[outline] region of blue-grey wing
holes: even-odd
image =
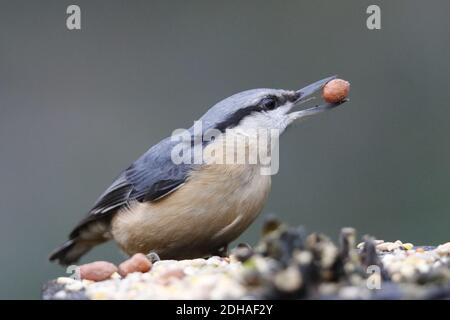
[[[129,167],[121,173],[108,189],[100,196],[86,218],[74,230],[71,235],[76,236],[80,228],[90,222],[103,218],[107,218],[122,208],[128,205],[130,201],[153,201],[166,195],[185,182],[189,172],[192,168],[192,164],[174,164],[171,158],[171,152],[174,142],[167,138],[151,148]]]

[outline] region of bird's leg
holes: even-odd
[[[239,243],[237,246],[237,248],[245,248],[251,250],[253,250],[252,246],[250,244],[246,243]]]
[[[161,260],[161,259],[157,253],[153,251],[151,252],[146,255],[149,260],[153,263],[154,263]]]
[[[228,257],[229,252],[228,251],[228,244],[227,244],[222,247],[219,248],[212,252],[212,256],[213,255],[221,257]]]

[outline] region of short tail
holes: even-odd
[[[110,216],[100,220],[98,217],[88,216],[78,224],[70,234],[68,240],[50,254],[49,259],[51,261],[58,261],[59,264],[64,265],[70,265],[75,263],[85,254],[95,246],[104,242],[110,238],[107,236],[110,225]]]
[[[64,265],[70,265],[76,263],[80,258],[82,256],[90,250],[94,246],[99,243],[93,243],[92,241],[88,241],[77,238],[75,238],[67,241],[62,245],[58,248],[54,250],[51,254],[49,258],[50,261],[58,261],[59,264]]]

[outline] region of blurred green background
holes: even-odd
[[[352,82],[351,101],[341,108],[306,121],[290,129],[282,139],[280,172],[273,178],[273,189],[263,214],[275,213],[289,223],[304,225],[310,231],[321,231],[335,237],[342,226],[354,226],[361,235],[368,233],[386,240],[399,239],[417,244],[437,244],[450,240],[450,92],[449,87],[450,65],[450,1],[266,1],[80,1],[2,1],[0,5],[0,249],[1,255],[0,298],[39,298],[41,285],[47,280],[64,274],[64,269],[47,261],[48,253],[66,239],[67,234],[119,172],[151,146],[178,128],[187,128],[217,101],[239,91],[260,87],[295,89],[334,73]],[[82,31],[67,31],[65,23],[67,5],[77,3],[82,9]],[[117,262],[124,258],[112,243],[96,249],[82,260],[105,259]],[[381,6],[382,30],[372,31],[366,28],[366,9],[371,3]],[[238,240],[254,243],[259,235],[260,219]]]

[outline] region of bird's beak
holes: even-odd
[[[294,102],[294,106],[298,106],[307,101],[311,100],[312,96],[322,89],[328,82],[338,77],[335,75],[330,77],[320,80],[309,85],[301,89],[296,91],[299,96],[299,98]],[[289,117],[292,121],[297,119],[306,117],[314,115],[322,112],[328,110],[332,109],[348,101],[348,98],[336,103],[330,103],[326,102],[323,104],[319,105],[306,109],[290,113],[289,112]]]

